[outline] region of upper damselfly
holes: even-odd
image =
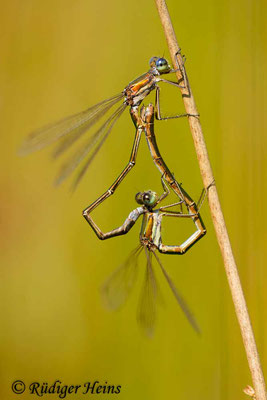
[[[76,177],[73,184],[73,188],[75,188],[83,176],[92,161],[108,137],[114,125],[127,107],[130,107],[131,116],[134,121],[139,120],[139,112],[140,106],[145,97],[152,91],[156,89],[156,117],[158,120],[188,116],[190,114],[181,114],[169,117],[162,117],[160,110],[160,89],[157,83],[162,82],[184,88],[184,86],[176,82],[170,81],[162,78],[162,75],[172,73],[180,70],[183,77],[184,65],[180,66],[177,61],[177,69],[172,69],[166,59],[161,57],[152,57],[150,60],[150,67],[149,71],[128,84],[122,92],[91,107],[86,110],[63,119],[33,132],[25,140],[20,149],[20,154],[25,155],[34,151],[39,150],[55,142],[58,142],[53,154],[54,158],[58,158],[81,138],[114,106],[122,100],[122,104],[100,125],[100,127],[82,143],[76,149],[62,166],[56,179],[56,184],[60,184],[81,164],[81,168]]]

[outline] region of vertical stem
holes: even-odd
[[[223,259],[226,273],[234,305],[242,336],[254,387],[257,400],[267,400],[266,387],[255,340],[251,323],[239,276],[231,246],[220,203],[216,187],[217,186],[213,185],[209,189],[208,198],[210,210],[217,238]],[[204,187],[208,187],[214,180],[213,174],[199,118],[193,117],[189,117],[189,123],[194,143]],[[167,7],[165,0],[155,0],[172,59],[173,65],[177,65],[175,56],[180,49],[175,34]],[[187,88],[181,90],[183,98],[185,109],[188,114],[198,114],[194,98],[187,78]],[[178,61],[181,66],[183,61],[180,54],[178,54]],[[176,79],[181,80],[181,74],[178,70]]]

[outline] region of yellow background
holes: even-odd
[[[138,243],[140,221],[127,236],[100,242],[82,218],[81,212],[110,185],[129,159],[134,130],[127,110],[120,120],[74,195],[68,193],[69,181],[56,191],[52,184],[58,165],[50,161],[49,151],[39,152],[25,158],[19,158],[16,152],[23,139],[30,131],[64,116],[81,110],[121,91],[128,82],[147,70],[150,57],[156,55],[169,56],[164,36],[153,1],[23,0],[1,1],[0,69],[1,149],[0,185],[1,189],[1,276],[0,283],[1,331],[1,399],[29,398],[29,394],[15,396],[9,387],[14,380],[21,379],[27,384],[36,381],[52,383],[57,379],[68,385],[97,380],[123,386],[120,395],[98,395],[97,398],[146,399],[245,399],[242,389],[251,382],[245,354],[207,204],[200,210],[209,233],[183,257],[161,255],[162,262],[193,310],[202,330],[200,339],[193,331],[178,308],[162,276],[158,275],[166,306],[159,309],[155,337],[150,341],[140,333],[135,317],[142,278],[142,272],[128,302],[119,312],[110,313],[102,305],[99,289],[106,278],[127,256]],[[215,2],[194,0],[187,2],[169,0],[168,4],[180,45],[187,58],[186,67],[200,114],[215,177],[254,328],[262,363],[266,373],[267,348],[266,343],[266,219],[265,204],[267,192],[266,77],[266,3],[260,0]],[[196,200],[199,196],[202,186],[187,120],[156,122],[156,132],[161,151],[176,178]],[[137,191],[149,189],[160,191],[160,176],[153,164],[143,138],[136,166],[115,194],[94,215],[104,231],[120,225],[135,206],[134,196]],[[177,89],[162,84],[162,108],[165,115],[184,111]],[[166,243],[179,241],[185,223],[176,219],[165,226]],[[144,258],[140,258],[140,273],[145,265]],[[70,395],[66,398],[85,398]]]

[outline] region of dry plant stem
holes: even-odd
[[[208,195],[208,199],[214,226],[217,238],[221,251],[228,280],[234,304],[237,317],[239,323],[250,370],[257,400],[267,400],[264,378],[254,336],[240,280],[223,215],[216,187],[217,186],[213,185],[209,188]],[[199,118],[193,117],[189,117],[189,123],[196,151],[204,187],[208,187],[214,180],[211,166]],[[172,59],[173,65],[176,66],[177,62],[175,56],[180,49],[178,45],[177,41],[165,0],[155,0],[168,44],[169,49]],[[187,89],[181,89],[182,94],[185,107],[187,113],[195,115],[199,114],[187,79]],[[178,61],[181,66],[183,62],[181,55],[178,53]],[[177,75],[178,82],[182,77],[178,70]]]

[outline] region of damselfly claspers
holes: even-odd
[[[187,218],[193,216],[188,214],[183,214],[179,211],[170,211],[169,208],[180,205],[181,201],[155,209],[155,207],[168,196],[169,190],[162,176],[162,182],[164,190],[163,194],[159,196],[151,190],[137,193],[135,199],[140,206],[132,211],[121,226],[111,231],[104,233],[91,218],[90,224],[97,236],[103,240],[122,235],[127,234],[142,214],[143,218],[142,225],[139,237],[140,241],[140,245],[132,252],[124,264],[117,269],[107,281],[103,287],[103,292],[104,298],[107,303],[112,309],[116,309],[125,302],[132,288],[135,281],[137,269],[137,259],[142,250],[144,249],[147,261],[144,285],[137,314],[137,319],[146,334],[150,336],[153,334],[156,315],[156,307],[159,293],[152,263],[152,255],[154,255],[167,282],[188,320],[196,332],[200,332],[199,328],[191,312],[163,266],[156,252],[157,250],[161,253],[168,254],[183,254],[198,241],[198,236],[195,232],[186,240],[180,245],[167,245],[162,243],[161,232],[161,226],[163,217],[178,217]]]
[[[34,132],[25,140],[20,149],[20,154],[25,155],[29,153],[43,148],[57,141],[59,141],[54,153],[55,158],[61,155],[74,144],[117,103],[123,99],[122,104],[105,121],[94,134],[85,140],[62,166],[55,183],[59,184],[73,172],[80,163],[82,163],[81,168],[76,177],[73,184],[73,189],[77,185],[97,153],[106,140],[114,125],[125,109],[129,106],[132,118],[139,119],[139,111],[140,105],[144,99],[151,91],[156,90],[156,106],[157,112],[156,117],[158,120],[191,116],[188,114],[182,114],[164,118],[161,116],[159,99],[160,95],[160,89],[157,83],[162,82],[184,88],[185,87],[176,82],[170,81],[162,78],[162,75],[171,73],[180,70],[184,85],[186,80],[184,66],[179,64],[177,59],[177,69],[172,69],[165,58],[159,57],[152,57],[150,60],[150,67],[149,71],[128,84],[122,92],[93,106],[86,110],[49,125]]]

